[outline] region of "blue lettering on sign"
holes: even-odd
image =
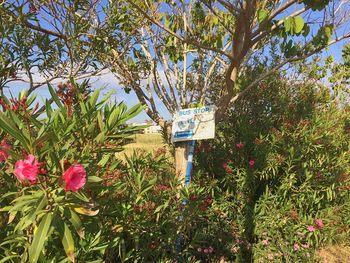
[[[205,113],[209,113],[210,111],[210,107],[203,107],[201,108],[197,108],[193,109],[183,110],[178,111],[178,115],[181,116],[186,116],[196,114]]]
[[[179,111],[179,116],[183,116],[190,115],[191,114],[191,110],[187,110],[185,111]]]
[[[205,107],[203,108],[198,108],[194,110],[194,114],[202,113],[209,112],[210,108],[209,110],[209,107]]]
[[[175,138],[189,137],[194,135],[193,131],[189,130],[187,131],[175,132],[174,137]]]

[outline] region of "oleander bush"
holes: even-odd
[[[236,260],[247,262],[316,262],[318,249],[328,244],[349,242],[350,177],[349,152],[349,109],[346,102],[331,94],[327,88],[304,83],[290,87],[288,82],[270,78],[268,87],[264,83],[244,101],[237,105],[227,120],[219,129],[218,136],[214,143],[203,143],[198,147],[197,172],[196,182],[200,184],[211,184],[214,201],[225,195],[225,201],[235,209],[223,214],[223,218],[227,216],[237,227],[236,237],[237,243],[230,250],[236,252]]]
[[[125,122],[142,111],[142,105],[137,105],[129,109],[123,104],[111,100],[111,93],[100,98],[100,91],[90,92],[86,82],[78,84],[72,80],[54,87],[48,86],[52,98],[46,100],[43,106],[37,105],[35,96],[27,97],[24,91],[17,98],[0,98],[3,110],[0,114],[0,257],[3,262],[227,262],[316,262],[320,248],[329,244],[349,243],[350,203],[349,152],[350,121],[348,105],[322,87],[305,83],[291,87],[284,79],[270,79],[268,91],[259,88],[229,113],[227,121],[218,127],[217,137],[214,141],[197,143],[196,158],[191,186],[182,190],[176,178],[172,162],[163,147],[153,152],[137,152],[120,160],[116,156],[130,136],[143,127],[130,127]]]

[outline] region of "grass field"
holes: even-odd
[[[117,156],[123,158],[124,154],[128,156],[130,156],[135,150],[138,151],[142,150],[140,151],[152,152],[157,149],[161,147],[168,147],[163,141],[161,134],[136,134],[129,138],[133,139],[133,142],[125,145],[123,147],[123,151],[118,153]]]

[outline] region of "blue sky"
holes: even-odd
[[[107,93],[108,91],[113,90],[115,91],[114,97],[119,101],[123,100],[130,107],[138,103],[138,100],[134,92],[132,91],[128,94],[124,92],[124,91],[119,84],[117,79],[113,76],[112,72],[107,74],[99,77],[94,77],[90,79],[92,88],[103,88],[103,91]],[[347,40],[339,42],[333,45],[327,50],[325,50],[322,54],[323,57],[330,55],[334,56],[336,61],[339,61],[341,58],[341,50],[344,44]],[[24,89],[27,88],[27,84],[20,82],[14,82],[9,85],[11,90],[11,93],[15,96]],[[170,119],[171,117],[159,99],[155,96],[156,103],[159,108],[159,110],[166,119]],[[46,87],[44,86],[37,90],[38,95],[44,99],[49,97],[49,93]],[[146,114],[142,113],[132,121],[138,122],[142,122],[148,118]],[[48,23],[40,19],[44,26],[51,27]],[[314,19],[321,15],[317,12],[313,14]],[[56,86],[59,81],[54,82],[54,87]],[[290,12],[294,12],[296,10],[290,10]],[[349,22],[346,26],[350,27]],[[6,92],[8,95],[8,90]]]

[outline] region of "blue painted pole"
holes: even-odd
[[[195,141],[193,140],[189,142],[189,149],[187,161],[187,164],[185,178],[185,187],[188,187],[190,184],[191,178],[191,174],[193,163],[193,159],[194,151]]]
[[[188,153],[186,170],[185,177],[184,188],[189,187],[191,180],[191,174],[193,163],[193,158],[195,145],[195,141],[193,140],[188,142],[189,148]],[[182,237],[181,233],[176,241],[176,252],[179,258],[181,251],[181,244],[183,239],[183,235]],[[185,199],[182,201],[183,205],[186,205],[187,204],[187,200]],[[183,216],[181,215],[179,219],[181,221],[183,220]]]

